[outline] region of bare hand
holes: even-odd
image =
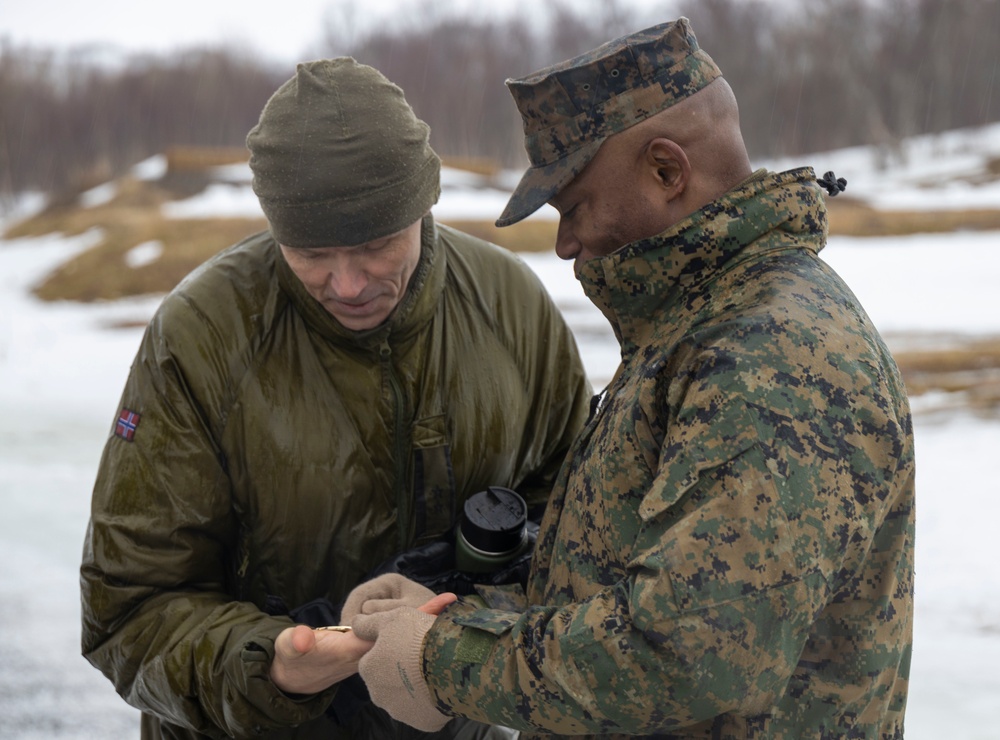
[[[304,624],[282,630],[275,642],[275,655],[270,668],[270,677],[274,684],[284,692],[292,694],[311,694],[319,692],[357,672],[358,661],[371,647],[372,643],[362,640],[350,632],[316,631]]]
[[[290,694],[315,694],[357,672],[359,659],[370,650],[374,643],[360,639],[350,631],[346,632],[314,630],[304,624],[282,630],[275,642],[275,655],[270,668],[270,678],[279,689]],[[436,616],[458,598],[455,594],[445,593],[434,597],[421,606],[419,610]]]

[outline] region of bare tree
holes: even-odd
[[[1000,121],[1000,0],[834,0],[789,7],[759,0],[673,0],[669,16],[687,15],[738,95],[747,145],[754,157],[796,154],[858,144],[879,145],[887,163],[901,154],[899,143],[905,136]],[[92,49],[65,54],[15,45],[0,39],[0,192],[77,187],[114,176],[141,159],[176,145],[241,146],[269,95],[293,70],[274,68],[249,52],[223,48],[195,48],[169,58],[138,54],[111,65]],[[379,69],[403,88],[417,113],[432,126],[432,145],[445,156],[485,158],[510,167],[525,164],[520,121],[503,81],[571,57],[663,18],[641,18],[627,0],[553,0],[536,13],[491,17],[462,15],[443,0],[417,2],[392,21],[363,28],[355,2],[332,0],[314,56],[350,55]]]

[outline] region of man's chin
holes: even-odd
[[[364,331],[376,328],[388,318],[388,312],[383,311],[373,307],[372,310],[365,312],[354,311],[332,310],[330,312],[339,323],[346,328],[352,331]]]
[[[354,317],[346,317],[334,315],[340,324],[349,330],[358,332],[370,330],[375,328],[384,322],[385,317],[374,317],[365,319]]]

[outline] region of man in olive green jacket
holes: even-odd
[[[387,737],[396,732],[381,710],[368,708],[335,722],[323,715],[369,645],[350,634],[297,628],[283,611],[321,599],[337,605],[375,567],[395,553],[448,536],[466,497],[493,484],[514,488],[533,505],[543,507],[569,444],[586,419],[591,393],[571,334],[539,280],[516,256],[434,222],[428,212],[438,198],[440,161],[428,144],[428,128],[413,115],[400,90],[377,72],[348,58],[307,63],[271,98],[248,139],[255,187],[271,228],[211,258],[165,298],[142,340],[99,468],[82,564],[83,652],[142,713],[143,738],[247,737],[298,738]],[[483,735],[468,722],[463,738]]]
[[[914,504],[914,444],[906,393],[894,362],[856,297],[819,257],[827,231],[826,205],[812,169],[753,173],[744,147],[734,95],[683,19],[615,40],[585,55],[509,84],[523,117],[532,164],[498,224],[513,223],[549,200],[561,213],[556,253],[573,261],[584,290],[607,317],[620,341],[622,364],[567,459],[542,522],[525,604],[491,598],[489,610],[466,598],[448,607],[437,618],[392,601],[361,606],[353,630],[376,645],[359,663],[373,700],[396,717],[429,731],[457,715],[562,736],[688,738],[902,738],[912,640]],[[845,185],[831,175],[822,180],[833,195]],[[378,596],[368,583],[357,591]]]

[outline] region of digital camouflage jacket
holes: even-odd
[[[578,277],[614,327],[621,344],[622,365],[563,467],[540,531],[525,608],[478,609],[467,601],[450,607],[427,634],[423,667],[441,710],[528,730],[605,737],[632,735],[666,738],[901,738],[911,651],[914,535],[914,450],[907,398],[896,365],[855,296],[817,254],[825,243],[827,210],[810,168],[778,174],[760,172],[666,232],[582,265]]]
[[[331,738],[368,736],[356,729],[341,728],[322,715],[337,688],[314,697],[287,698],[267,678],[275,637],[292,622],[268,613],[275,598],[292,608],[322,597],[337,605],[377,564],[404,548],[439,537],[452,527],[466,497],[491,485],[510,486],[535,503],[544,503],[573,438],[585,422],[592,395],[572,335],[535,274],[511,253],[435,223],[429,216],[422,227],[422,255],[403,300],[386,324],[367,333],[348,332],[304,290],[268,234],[256,235],[209,261],[166,297],[141,341],[99,469],[82,565],[83,651],[88,660],[105,673],[128,702],[143,711],[143,737],[206,737]]]

